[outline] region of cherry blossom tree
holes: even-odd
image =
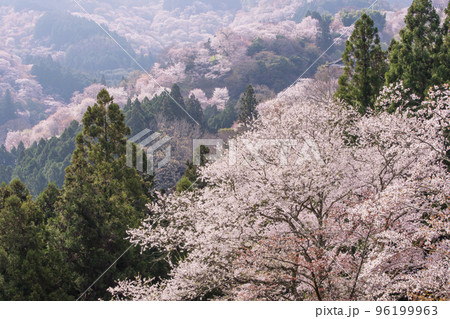
[[[209,102],[209,100],[204,91],[200,89],[195,89],[190,91],[189,96],[194,95],[196,98],[201,104],[203,110],[207,108],[206,107],[210,105]]]
[[[212,105],[216,105],[219,110],[223,110],[225,107],[229,99],[229,93],[227,88],[216,88],[214,91],[212,98],[209,100],[209,104]]]
[[[35,25],[38,19],[42,16],[41,12],[30,10],[15,11],[13,7],[1,5],[0,8],[0,49],[6,50],[11,53],[20,55],[25,54],[35,53],[36,48],[34,48],[30,44],[33,39],[33,34]]]
[[[259,106],[260,116],[251,129],[230,141],[221,158],[200,171],[208,186],[202,189],[192,189],[182,194],[160,195],[157,202],[148,206],[152,214],[140,227],[129,231],[130,241],[145,250],[156,247],[167,251],[172,268],[169,280],[139,278],[120,282],[110,290],[116,299],[153,300],[231,299],[236,300],[365,300],[436,299],[450,297],[448,277],[449,261],[449,176],[443,163],[448,146],[445,135],[450,123],[448,86],[432,91],[421,112],[411,114],[409,109],[399,107],[394,113],[384,112],[363,116],[356,113],[349,107],[320,99],[313,103],[307,96],[313,81],[306,81],[298,84],[276,99]]]

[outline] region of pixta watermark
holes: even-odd
[[[324,164],[317,145],[312,138],[303,137],[299,139],[241,139],[225,141],[221,139],[193,139],[192,149],[193,159],[193,164],[198,166],[202,164],[202,160],[211,163],[225,156],[230,166],[237,165],[249,165],[249,163],[254,163],[258,165],[263,165],[267,163],[274,165],[284,166],[291,165],[301,165],[306,162],[313,162],[319,164]],[[149,174],[153,174],[157,168],[159,169],[164,167],[170,162],[172,154],[172,147],[169,143],[173,138],[156,132],[152,133],[148,128],[128,140],[126,156],[127,162],[127,166],[134,167],[139,171]],[[205,153],[201,154],[202,146],[206,147],[210,150]]]
[[[162,134],[157,132],[153,133],[148,129],[145,129],[127,141],[126,153],[127,167],[134,167],[139,171],[144,172],[144,160],[146,156],[146,169],[145,173],[152,174],[155,172],[155,166],[158,168],[162,168],[170,162],[172,152],[172,148],[170,144],[168,144],[172,138],[167,136],[162,137]],[[156,154],[157,150],[163,150],[165,156],[155,165]],[[136,148],[132,147],[135,143]]]
[[[217,160],[227,154],[229,166],[241,164],[246,165],[250,161],[262,165],[269,162],[280,166],[295,165],[301,165],[306,162],[314,162],[320,164],[324,164],[317,145],[311,138],[303,137],[300,139],[246,139],[232,140],[228,141],[227,145],[228,152],[225,152],[224,141],[220,139],[197,139],[193,141],[193,161],[194,165],[200,165],[201,161],[201,145],[210,148],[214,148],[214,153],[203,154],[204,158],[209,162]]]

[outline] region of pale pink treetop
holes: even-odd
[[[423,102],[424,110],[414,114],[404,107],[393,114],[385,112],[362,116],[351,109],[333,102],[314,102],[307,95],[312,81],[299,83],[283,96],[265,104],[252,128],[229,143],[229,148],[222,157],[202,170],[202,177],[210,186],[190,192],[160,196],[157,202],[149,205],[152,215],[138,228],[129,231],[131,242],[145,249],[156,248],[170,252],[182,250],[187,254],[173,263],[170,278],[159,283],[141,278],[120,282],[110,290],[117,299],[150,300],[185,300],[201,298],[212,291],[220,292],[215,298],[245,300],[394,300],[401,298],[449,298],[449,210],[450,184],[448,172],[443,164],[448,146],[443,133],[450,125],[448,86],[431,91],[431,101]]]

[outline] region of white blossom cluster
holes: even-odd
[[[170,278],[162,281],[157,278],[122,281],[109,290],[116,299],[149,300],[187,300],[209,298],[240,300],[362,300],[435,299],[450,297],[449,268],[450,262],[449,217],[450,179],[444,162],[448,148],[448,131],[450,123],[449,101],[450,91],[448,86],[433,89],[421,112],[413,113],[401,108],[394,115],[386,112],[362,116],[347,107],[335,104],[332,100],[321,102],[307,97],[312,81],[305,81],[290,89],[281,97],[266,103],[260,110],[260,116],[251,129],[237,137],[230,145],[248,145],[243,147],[230,147],[220,159],[203,169],[201,175],[209,186],[179,194],[160,195],[157,201],[149,205],[151,216],[138,228],[129,231],[130,241],[144,249],[157,248],[170,253],[172,268]],[[395,99],[396,93],[386,88],[385,93]]]

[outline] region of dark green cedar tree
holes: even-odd
[[[377,28],[375,28],[373,20],[366,14],[362,14],[361,18],[355,23],[355,28],[350,38],[346,43],[346,47],[342,57],[345,66],[344,73],[339,79],[339,87],[336,93],[336,98],[340,99],[356,108],[361,114],[365,114],[369,108],[374,108],[377,97],[384,83],[384,76],[387,69],[386,56],[381,47]]]
[[[437,76],[433,76],[440,67],[439,51],[442,46],[442,30],[440,26],[440,19],[433,5],[431,0],[414,0],[411,5],[405,18],[406,25],[400,32],[400,42],[392,40],[389,50],[389,69],[386,75],[386,84],[396,83],[403,80],[404,87],[410,89],[410,94],[414,94],[423,100],[428,90],[433,85],[440,84],[441,80]]]

